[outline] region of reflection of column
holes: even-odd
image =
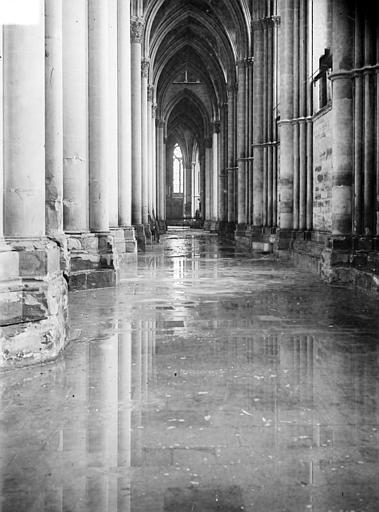
[[[299,34],[299,26],[300,0],[293,0],[292,36],[293,40],[292,46],[293,50],[292,59],[293,57],[293,63],[292,67],[293,71],[292,83],[293,91],[293,105],[292,118],[295,120],[293,124],[293,223],[292,227],[296,230],[299,229],[299,166],[300,162],[299,157],[299,125],[298,121],[299,113],[299,51],[300,47]]]
[[[212,203],[211,212],[212,220],[217,222],[218,218],[218,184],[220,172],[219,157],[220,159],[219,151],[220,123],[215,123],[213,132],[212,137],[212,182],[211,199]]]
[[[246,162],[244,159],[246,155],[245,141],[246,133],[246,86],[245,88],[246,65],[245,61],[239,61],[238,66],[238,85],[237,108],[237,150],[238,166],[237,187],[238,205],[237,220],[238,224],[246,224],[247,219],[246,216]]]
[[[64,225],[66,231],[75,231],[80,232],[88,230],[88,78],[87,71],[88,57],[87,53],[88,43],[87,0],[64,0],[63,5],[63,109],[64,131]]]
[[[118,0],[118,118],[119,140],[118,147],[119,169],[119,222],[121,226],[132,226],[132,215],[131,211],[132,203],[132,147],[131,142],[132,138],[131,121],[131,48],[130,21],[130,2],[122,0]]]
[[[103,350],[102,363],[103,368],[101,382],[102,396],[103,402],[100,407],[103,411],[104,422],[102,435],[103,443],[103,461],[105,472],[104,478],[105,482],[105,495],[107,499],[106,509],[101,509],[108,512],[117,511],[117,495],[118,479],[116,475],[112,474],[112,468],[118,467],[118,427],[119,423],[118,414],[118,401],[119,393],[118,388],[119,364],[118,360],[119,352],[118,341],[119,343],[119,335],[115,334],[111,339],[107,340]],[[117,330],[119,324],[115,323],[115,329]]]
[[[152,188],[152,207],[154,210],[155,217],[157,212],[157,141],[156,120],[156,116],[157,106],[153,102],[152,108],[151,131],[152,149],[151,166]]]
[[[144,26],[142,18],[134,18],[131,22],[131,92],[132,106],[131,110],[132,118],[132,221],[134,225],[142,225],[142,138],[141,109],[142,105],[141,100],[141,44]]]
[[[280,227],[283,229],[292,229],[293,225],[293,167],[294,163],[293,148],[293,128],[290,120],[293,114],[293,0],[282,0],[281,16],[280,67],[281,92],[280,107],[280,185]]]
[[[77,407],[76,411],[75,422],[59,432],[60,441],[58,451],[75,453],[76,459],[83,467],[87,467],[89,450],[89,438],[88,420],[89,412],[87,407]],[[76,510],[78,503],[83,504],[84,508],[87,500],[87,488],[86,473],[82,472],[77,478],[71,480],[71,485],[63,489],[63,505],[62,510]],[[89,404],[89,372],[78,371],[73,374],[73,378],[70,385],[74,395],[72,398],[76,403]],[[75,361],[79,368],[89,368],[89,345],[83,344],[76,355]],[[97,416],[93,415],[93,418]]]
[[[88,39],[89,50],[88,54],[89,104],[89,205],[90,229],[96,232],[105,232],[109,230],[108,179],[107,175],[109,163],[108,95],[108,0],[89,0],[88,7],[89,30]]]
[[[117,0],[109,0],[108,5],[108,118],[109,122],[108,126],[109,132],[108,145],[109,143],[108,162],[108,168],[107,172],[109,185],[108,188],[108,199],[109,219],[110,227],[117,228],[119,224],[118,212],[119,210],[119,200],[118,196],[119,192],[118,169],[118,95],[117,54],[118,50],[117,33]]]
[[[3,89],[4,113],[4,132],[5,224],[4,228],[5,236],[14,237],[42,237],[45,233],[45,95],[44,28],[42,7],[39,25],[19,26],[4,26],[3,39],[5,59],[3,64],[4,82]]]
[[[301,118],[299,130],[300,130],[299,139],[299,229],[303,230],[306,229],[306,203],[307,199],[306,195],[307,181],[307,126],[306,122],[307,110],[307,89],[308,85],[307,68],[307,11],[306,13],[307,5],[304,1],[300,1],[300,26],[299,30],[300,42],[299,87],[299,114]]]
[[[118,349],[119,356],[118,389],[119,410],[118,423],[118,467],[130,468],[131,464],[131,409],[132,359],[132,340],[131,327],[129,323],[123,320],[120,329]],[[122,477],[118,479],[118,507],[114,510],[130,512],[131,508],[131,493],[124,490],[130,487],[130,480],[126,477]]]
[[[150,149],[149,144],[148,115],[148,88],[149,62],[147,59],[143,59],[141,66],[141,110],[142,132],[142,147],[141,145],[142,153],[142,224],[148,224],[149,183],[149,153]]]
[[[62,0],[45,0],[45,103],[45,138],[46,178],[45,182],[46,204],[46,233],[50,235],[61,234],[63,230],[63,115],[62,42]]]
[[[353,160],[352,150],[353,146],[352,79],[346,72],[351,69],[353,56],[350,46],[345,42],[352,40],[353,32],[352,15],[349,2],[344,0],[334,0],[333,5],[333,73],[331,77],[333,81],[332,137],[333,143],[332,221],[332,234],[337,235],[351,234],[352,220],[352,207],[351,203]]]

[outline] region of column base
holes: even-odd
[[[56,358],[66,345],[67,335],[67,284],[62,273],[60,263],[60,249],[55,242],[46,238],[39,239],[7,239],[0,249],[0,370],[6,370],[28,365],[45,362]]]
[[[219,232],[220,236],[224,237],[229,240],[234,240],[235,238],[236,226],[237,226],[235,222],[228,222],[230,221],[223,223],[220,224]]]
[[[329,283],[341,283],[372,293],[379,293],[379,246],[377,237],[348,236],[335,236],[325,232],[297,232],[292,244],[291,255],[296,266],[319,274],[323,280]]]
[[[133,225],[137,242],[137,247],[138,251],[145,251],[146,249],[146,238],[144,226],[143,224]]]
[[[158,220],[159,232],[161,234],[165,234],[167,231],[167,224],[166,220]]]
[[[247,230],[247,224],[243,223],[241,223],[236,225],[235,234],[235,240],[237,247],[242,248],[246,250],[250,250],[251,248],[251,241],[248,235]]]
[[[119,278],[118,274],[119,268],[119,251],[124,249],[123,238],[119,233],[116,237],[111,232],[97,233],[87,233],[67,233],[67,241],[69,256],[69,267],[67,275],[70,290],[79,290],[111,287],[116,285]]]
[[[204,220],[203,227],[204,231],[211,231],[211,229],[212,221],[210,220]]]
[[[217,233],[219,229],[219,225],[220,225],[219,221],[210,221],[209,231],[212,233]]]
[[[145,234],[146,242],[147,245],[152,245],[153,241],[153,237],[150,225],[147,223],[143,225]]]

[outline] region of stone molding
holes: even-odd
[[[141,73],[143,78],[148,78],[149,73],[150,63],[149,59],[146,59],[146,58],[141,61]]]
[[[143,38],[144,28],[144,22],[143,18],[133,17],[131,20],[130,31],[131,43],[141,43]]]

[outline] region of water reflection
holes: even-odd
[[[201,239],[182,239],[174,256],[174,240],[169,242],[167,253],[147,256],[139,262],[138,276],[116,292],[107,290],[72,295],[72,330],[77,336],[62,359],[52,365],[15,372],[1,377],[0,512],[44,511],[137,512],[267,510],[376,510],[379,497],[376,483],[379,466],[378,365],[377,327],[374,319],[362,339],[357,329],[361,312],[354,313],[353,299],[346,298],[342,305],[340,290],[331,291],[306,276],[297,276],[266,261],[257,263],[236,257],[236,269],[230,265],[230,258],[222,258],[214,241],[210,246]],[[350,307],[350,318],[357,314],[357,322],[350,327],[338,326],[340,309]]]

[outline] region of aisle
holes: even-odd
[[[13,372],[1,377],[0,438],[0,512],[45,511],[136,512],[333,511],[376,511],[379,500],[379,415],[378,411],[379,351],[378,301],[340,287],[325,286],[317,278],[262,255],[239,254],[232,245],[219,243],[217,236],[184,230],[169,232],[160,246],[140,256],[138,265],[119,288],[70,294],[71,343],[60,361],[45,366]]]

